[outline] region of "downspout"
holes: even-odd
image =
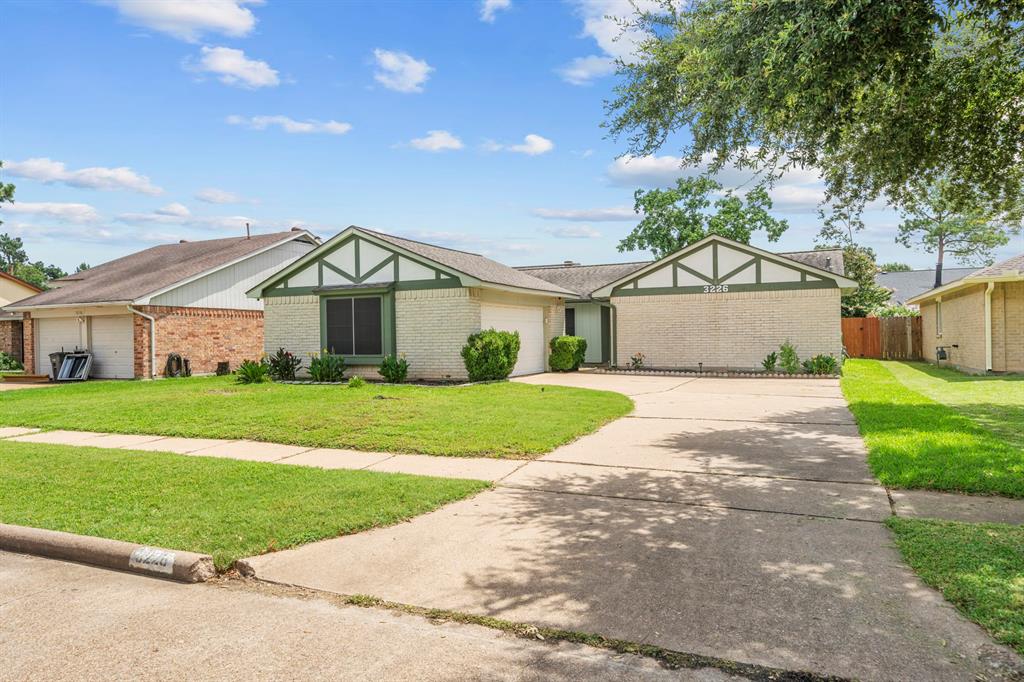
[[[993,369],[993,345],[992,322],[992,293],[996,283],[989,281],[985,293],[985,303],[984,307],[985,315],[985,350],[986,372],[991,372]]]
[[[156,333],[155,318],[134,308],[129,305],[127,310],[149,321],[150,325],[150,362],[149,379],[155,379],[156,338]]]

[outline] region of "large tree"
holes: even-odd
[[[684,164],[706,167],[710,174],[729,166],[752,169],[766,183],[792,166],[820,169],[827,187],[827,202],[856,216],[866,202],[882,197],[896,202],[914,185],[946,176],[952,189],[951,199],[960,206],[983,204],[1002,211],[1017,203],[1024,190],[1024,76],[1024,4],[1018,0],[687,0],[676,3],[666,0],[659,10],[640,13],[625,28],[646,34],[634,56],[619,64],[622,80],[608,108],[611,135],[627,140],[630,155],[657,153],[670,140],[682,148]]]
[[[898,230],[896,242],[908,248],[917,248],[936,256],[934,287],[940,287],[943,282],[943,266],[947,255],[966,265],[987,265],[992,263],[994,249],[1008,244],[1011,234],[1019,233],[1020,225],[1014,211],[1003,214],[977,208],[960,208],[951,196],[951,188],[944,180],[927,187],[918,189],[904,198],[899,207],[903,218]]]
[[[650,250],[656,258],[660,258],[714,233],[747,244],[755,232],[763,230],[770,241],[776,241],[788,227],[787,221],[774,218],[769,213],[773,203],[762,188],[754,188],[743,197],[727,193],[712,201],[712,195],[721,194],[722,185],[706,177],[685,177],[677,180],[675,188],[666,189],[637,190],[635,194],[635,211],[643,217],[633,231],[618,244],[619,251]]]
[[[879,270],[876,263],[876,255],[872,248],[847,244],[843,249],[845,275],[858,283],[858,289],[841,297],[841,309],[843,317],[865,317],[875,315],[887,305],[891,296],[891,291],[877,284],[875,278]]]
[[[16,268],[20,265],[26,263],[28,259],[21,239],[17,237],[13,237],[5,233],[0,235],[0,263],[5,271],[10,274],[14,274]]]

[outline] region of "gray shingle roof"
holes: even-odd
[[[997,277],[1018,275],[1024,273],[1024,253],[1015,256],[978,271],[974,273],[974,277]]]
[[[876,284],[892,291],[890,302],[896,304],[903,304],[909,299],[928,291],[934,288],[935,270],[930,269],[899,272],[883,272],[876,275],[875,280]],[[976,272],[974,268],[943,268],[943,284],[950,284]]]
[[[14,306],[72,305],[132,301],[218,267],[275,244],[297,237],[298,233],[291,231],[259,235],[159,245],[91,268],[54,282],[58,287],[19,301]]]
[[[548,280],[542,279],[502,264],[478,254],[433,245],[380,232],[357,226],[352,227],[372,235],[401,248],[468,275],[487,283],[548,292],[562,296],[573,296],[574,292]]]
[[[518,270],[576,292],[577,298],[581,300],[589,300],[593,292],[649,265],[654,261],[627,262],[625,263],[593,265],[563,264],[519,267]],[[844,265],[842,250],[821,250],[776,254],[779,256],[844,276]]]

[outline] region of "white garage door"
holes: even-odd
[[[512,376],[543,372],[545,368],[545,346],[543,326],[543,308],[539,307],[512,306],[492,304],[481,304],[481,329],[492,328],[503,331],[518,331],[520,336],[520,350],[517,363],[512,372]]]
[[[35,327],[37,356],[36,363],[36,373],[50,375],[51,369],[49,357],[50,353],[61,351],[72,351],[81,347],[82,341],[80,324],[77,317],[67,318],[46,318],[38,319]]]
[[[97,378],[133,378],[134,372],[132,315],[119,315],[117,316],[94,316],[90,318],[91,331],[90,348],[94,356],[90,375]]]

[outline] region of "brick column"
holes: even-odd
[[[35,322],[31,317],[31,313],[25,312],[23,315],[23,354],[24,358],[23,363],[26,369],[27,374],[36,374],[36,365],[34,341],[35,331]]]
[[[544,346],[545,370],[549,369],[548,361],[550,354],[550,342],[553,338],[564,334],[565,314],[565,308],[564,299],[555,299],[555,301],[544,308]]]

